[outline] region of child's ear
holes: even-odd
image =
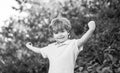
[[[68,37],[70,35],[69,31],[68,33]]]
[[[69,31],[68,34],[69,35],[72,33]]]
[[[70,40],[70,33],[68,33],[68,37]]]

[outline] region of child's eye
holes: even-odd
[[[57,31],[58,30],[54,31],[53,32],[53,33],[58,34],[59,32],[63,32],[61,33],[65,32],[65,30],[61,30]]]
[[[62,32],[64,32],[64,30],[59,31]]]

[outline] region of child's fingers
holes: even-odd
[[[94,25],[96,23],[93,21],[91,21],[87,24],[90,25]]]
[[[30,43],[29,41],[29,45],[32,45],[31,41]]]
[[[25,45],[33,45],[31,44],[33,43],[29,42]]]
[[[95,27],[95,22],[94,21],[90,21],[88,24],[89,28],[94,29],[95,29],[96,25]]]

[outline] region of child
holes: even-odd
[[[41,48],[34,47],[30,44],[32,43],[27,43],[26,46],[27,47],[31,50],[37,53],[41,53],[44,58],[48,58],[50,63],[49,72],[50,73],[74,73],[74,68],[76,60],[78,54],[83,48],[84,43],[88,42],[87,41],[93,33],[95,29],[96,25],[95,27],[95,22],[93,21],[91,21],[88,23],[89,29],[80,39],[69,39],[69,33],[71,29],[71,25],[68,19],[62,17],[58,17],[58,18],[53,19],[50,25],[51,28],[53,32],[53,38],[57,41],[45,47]]]

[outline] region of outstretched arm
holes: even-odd
[[[33,47],[31,43],[30,42],[26,44],[26,47],[33,51],[37,53],[39,53],[45,58],[47,58],[47,52],[46,54],[47,50],[47,46],[42,48]]]
[[[79,39],[78,40],[78,46],[80,47],[85,43],[86,43],[89,38],[90,38],[94,31],[96,27],[95,22],[94,21],[90,21],[88,24],[89,30]]]
[[[40,53],[40,48],[34,47],[33,46],[31,42],[28,42],[26,45],[26,47],[33,51],[37,53]]]

